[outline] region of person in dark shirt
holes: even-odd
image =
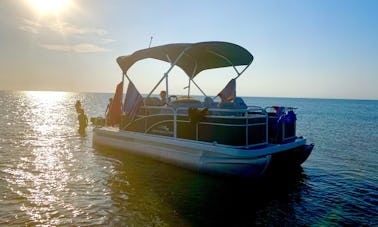
[[[166,91],[165,92],[164,90],[160,92],[161,103],[162,105],[166,105],[167,102]]]

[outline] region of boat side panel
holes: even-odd
[[[214,174],[249,177],[257,177],[263,175],[269,164],[271,155],[260,157],[253,157],[239,158],[221,155],[215,156],[208,156],[203,154],[214,154],[214,153],[205,152],[200,149],[191,148],[179,146],[164,145],[153,141],[148,141],[141,139],[129,138],[109,133],[94,132],[94,143],[101,145],[121,149],[138,155],[142,155],[157,160],[198,171]]]
[[[279,168],[289,168],[298,166],[305,162],[310,155],[314,147],[314,144],[308,144],[310,145],[305,145],[292,149],[278,153],[272,155],[272,159],[270,168],[278,169]]]
[[[177,146],[173,147],[166,144],[161,144],[151,141],[142,140],[142,139],[129,138],[121,136],[115,136],[111,134],[103,133],[94,133],[94,143],[119,149],[136,154],[152,158],[156,160],[162,161],[182,166],[188,168],[196,170],[199,168],[199,161],[201,157],[202,151],[193,149],[186,149],[182,147],[179,150]]]
[[[251,159],[237,159],[230,161],[229,159],[227,162],[221,159],[217,158],[209,158],[205,157],[201,159],[201,164],[200,171],[214,174],[234,176],[248,177],[252,177],[254,178],[259,177],[265,174],[266,170],[267,170],[271,159],[270,155],[259,158]]]

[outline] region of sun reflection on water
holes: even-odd
[[[65,130],[68,122],[64,122],[68,119],[68,117],[70,110],[67,105],[67,103],[72,93],[62,92],[50,92],[33,91],[25,93],[29,101],[30,111],[25,112],[25,118],[27,118],[30,125],[34,132],[41,136],[54,134],[55,135],[61,135],[62,130]],[[51,142],[52,137],[49,137],[47,141],[40,137],[40,141],[47,143]],[[56,139],[57,137],[52,138]]]
[[[25,142],[23,143],[26,157],[21,157],[15,170],[10,168],[6,170],[15,177],[7,181],[15,186],[14,192],[28,201],[21,205],[19,209],[29,216],[31,220],[37,223],[43,223],[55,225],[60,223],[64,215],[57,212],[57,208],[64,210],[69,207],[73,216],[82,212],[66,201],[71,194],[70,190],[67,186],[72,178],[70,170],[70,164],[76,161],[73,157],[72,150],[66,144],[66,140],[67,136],[74,134],[72,125],[75,124],[70,120],[75,119],[75,116],[70,108],[70,99],[71,93],[61,92],[51,92],[30,91],[24,92],[25,98],[19,106],[17,114],[19,114],[24,126]]]
[[[41,100],[47,100],[49,104],[50,103],[54,102],[62,98],[63,97],[67,96],[72,93],[67,92],[51,91],[24,91],[25,94],[30,97]]]
[[[76,100],[80,100],[89,116],[103,112],[103,107],[107,102],[107,95],[99,98],[90,94],[58,92],[36,92],[4,92],[0,97],[0,103],[2,107],[0,111],[0,204],[0,226],[20,225],[33,226],[51,226],[62,225],[66,226],[95,225],[109,225],[108,221],[119,209],[117,201],[113,201],[114,195],[109,183],[109,178],[115,170],[112,160],[95,154],[92,145],[92,139],[90,127],[87,128],[88,137],[81,137],[77,131],[78,127],[77,115],[74,105]]]

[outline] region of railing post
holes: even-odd
[[[196,123],[196,141],[198,141],[198,123]]]
[[[173,128],[174,132],[174,137],[176,140],[177,136],[177,112],[174,108],[174,130]]]
[[[248,117],[248,107],[245,113],[246,127],[246,147],[250,146],[249,145],[249,132],[248,134],[249,130]]]
[[[282,141],[281,142],[283,143],[285,139],[285,123],[283,120],[282,125]]]
[[[265,124],[266,126],[266,136],[265,143],[268,144],[269,142],[269,115],[267,111],[265,110],[264,110],[266,118]]]

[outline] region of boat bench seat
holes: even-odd
[[[147,106],[161,106],[163,105],[161,100],[157,97],[148,97],[147,99],[146,97],[144,101]]]

